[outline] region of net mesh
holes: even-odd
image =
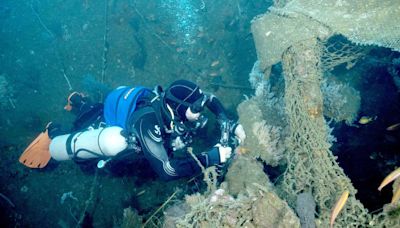
[[[289,138],[287,142],[288,150],[287,158],[288,164],[281,187],[289,203],[293,206],[296,197],[299,193],[306,192],[312,192],[319,212],[319,220],[323,226],[329,225],[330,214],[330,210],[341,193],[348,189],[350,193],[350,197],[343,210],[347,212],[341,214],[335,223],[341,227],[352,226],[366,226],[370,218],[368,212],[359,201],[355,198],[356,190],[352,185],[350,181],[336,162],[334,157],[329,149],[331,145],[328,142],[327,137],[326,124],[322,114],[322,95],[320,87],[322,74],[321,63],[321,56],[323,51],[322,44],[315,39],[311,39],[292,46],[285,52],[282,59],[285,78],[285,100],[290,132]]]
[[[323,48],[321,59],[321,66],[323,70],[328,71],[341,64],[346,64],[346,69],[352,68],[357,62],[359,60],[367,54],[371,49],[371,47],[365,47],[353,44],[348,40],[340,36],[334,36],[324,42],[322,46]]]

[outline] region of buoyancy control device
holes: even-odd
[[[129,120],[134,112],[136,111],[138,99],[142,97],[150,95],[152,91],[142,86],[131,87],[125,86],[121,86],[114,90],[108,94],[105,100],[104,107],[104,118],[107,125],[112,126],[119,126],[127,130],[129,129]]]

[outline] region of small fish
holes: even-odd
[[[349,191],[347,190],[343,192],[339,199],[336,203],[332,210],[330,221],[330,227],[332,228],[335,220],[339,213],[341,211],[345,204],[347,200],[349,195]]]
[[[381,191],[381,189],[396,179],[400,177],[400,168],[397,168],[397,169],[390,173],[382,182],[378,188],[379,191]]]
[[[359,119],[358,123],[361,124],[363,124],[364,125],[369,123],[377,119],[377,116],[373,117],[363,116]]]
[[[211,67],[215,67],[216,66],[220,63],[217,59],[215,62],[214,60],[211,64]]]
[[[135,195],[138,196],[143,195],[146,191],[147,190],[143,190],[138,193]]]
[[[388,131],[394,131],[400,128],[400,123],[396,123],[396,124],[391,125],[385,129]]]

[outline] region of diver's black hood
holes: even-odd
[[[164,97],[164,102],[170,106],[177,117],[182,120],[186,120],[185,112],[191,105],[204,96],[203,92],[200,90],[199,86],[192,82],[187,80],[178,80],[174,82],[166,89]]]

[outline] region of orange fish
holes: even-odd
[[[397,168],[397,169],[390,173],[382,182],[378,188],[379,191],[381,191],[381,189],[393,181],[400,177],[400,168]]]
[[[343,192],[341,196],[336,203],[332,210],[331,214],[330,223],[330,227],[332,228],[335,220],[339,213],[341,211],[345,204],[347,200],[349,195],[349,191],[347,190]]]
[[[393,204],[397,202],[400,198],[400,186],[399,186],[393,195],[391,202]]]

